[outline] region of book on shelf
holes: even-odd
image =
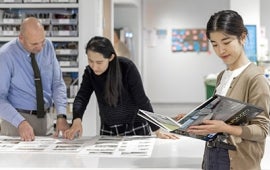
[[[215,139],[219,133],[215,133],[206,135],[199,135],[191,134],[187,132],[188,127],[195,125],[200,125],[205,120],[222,120],[228,124],[233,125],[239,125],[247,122],[256,116],[263,111],[263,109],[254,105],[246,103],[230,98],[223,96],[218,95],[214,95],[192,110],[179,120],[177,121],[170,117],[163,114],[155,113],[143,110],[138,110],[138,115],[152,123],[169,132],[178,134],[203,140],[208,141]]]

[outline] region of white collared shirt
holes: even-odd
[[[234,78],[241,74],[242,72],[251,62],[249,62],[249,63],[235,70],[231,71],[227,69],[222,76],[220,83],[217,87],[216,90],[216,94],[223,95],[221,96],[226,96],[226,94],[230,86],[233,79]]]

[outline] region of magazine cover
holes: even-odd
[[[229,124],[234,125],[239,125],[248,121],[263,111],[263,109],[256,106],[233,99],[219,95],[215,95],[210,98],[194,109],[178,121],[177,121],[170,117],[161,114],[149,112],[144,110],[139,110],[138,115],[153,123],[162,128],[170,132],[192,137],[208,141],[214,139],[218,134],[209,134],[205,136],[197,135],[193,135],[186,132],[187,128],[192,125],[201,125],[203,120],[222,120]]]

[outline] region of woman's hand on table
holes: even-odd
[[[155,131],[156,137],[163,139],[178,139],[180,138],[176,135],[171,133],[163,132],[159,129],[160,130]]]

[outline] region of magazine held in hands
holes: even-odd
[[[233,125],[239,125],[247,122],[263,111],[263,109],[256,106],[223,96],[218,95],[214,95],[197,107],[190,112],[185,115],[184,117],[177,121],[170,117],[161,114],[149,112],[144,110],[139,110],[138,115],[145,119],[162,128],[170,132],[203,140],[208,141],[215,139],[218,134],[217,133],[205,135],[206,136],[200,135],[190,134],[186,131],[189,126],[194,125],[201,125],[203,120],[222,120],[228,124]]]

